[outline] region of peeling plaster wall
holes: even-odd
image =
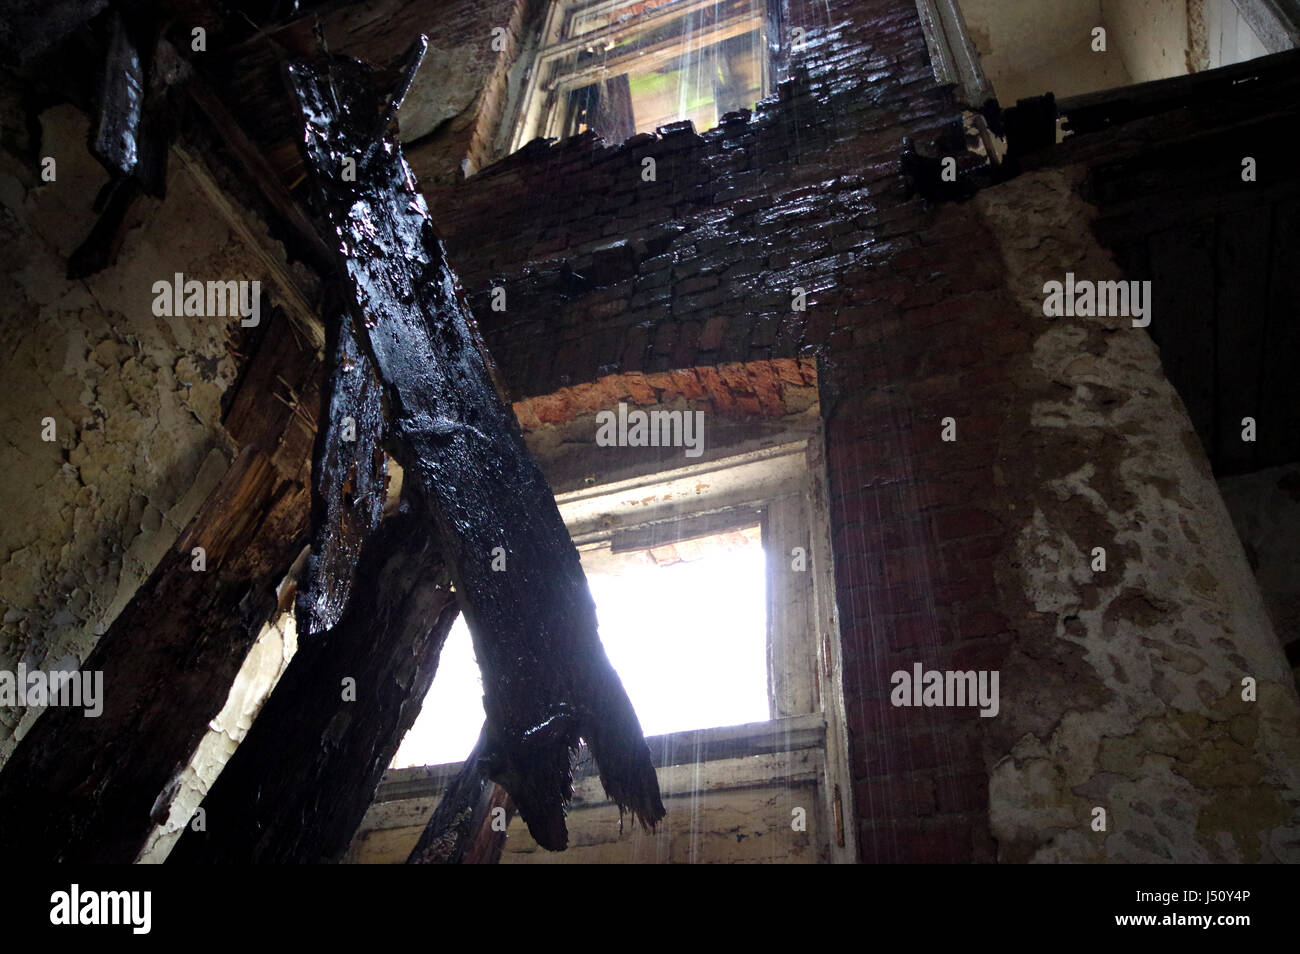
[[[1051,92],[1059,98],[1130,85],[1132,81],[1121,58],[1112,50],[1105,53],[1096,53],[1084,46],[1063,55],[1060,60],[1038,66],[1024,72],[994,79],[999,101],[1011,107],[1019,99]]]
[[[1105,280],[1123,277],[1087,229],[1093,211],[1078,197],[1074,171],[1032,173],[980,195],[975,204],[998,238],[1008,278],[1033,338],[1031,350],[1011,371],[1022,392],[1022,410],[999,435],[1008,460],[1004,474],[1015,539],[1013,552],[998,569],[999,596],[1018,638],[1002,669],[1003,712],[988,732],[990,821],[1001,859],[1011,861],[1227,862],[1300,861],[1300,701],[1232,522],[1180,399],[1163,375],[1154,344],[1124,318],[1043,318],[1043,284],[1073,270],[1079,278]],[[1258,681],[1258,702],[1242,701],[1242,678]],[[1107,831],[1090,830],[1093,807],[1108,811]],[[1106,547],[1107,569],[1093,573],[1092,547]]]
[[[1039,67],[1079,48],[1087,48],[1091,29],[1101,24],[1100,0],[960,0],[960,6],[972,38],[980,51],[986,70],[1015,74]]]
[[[1102,14],[1108,30],[1109,46],[1121,53],[1126,69],[1135,84],[1185,74],[1191,71],[1189,56],[1188,6],[1186,0],[1102,0]]]
[[[1251,25],[1238,9],[1235,0],[1188,0],[1188,15],[1190,35],[1189,67],[1194,70],[1220,67],[1245,61],[1290,47],[1284,37],[1278,37],[1271,48],[1256,35]]]
[[[1131,83],[1120,53],[1113,46],[1103,53],[1091,50],[1091,29],[1103,24],[1100,3],[1091,0],[959,0],[961,9],[985,72],[1004,106],[1011,106],[1019,99],[1052,91],[1058,98]]]
[[[87,119],[72,107],[60,106],[44,114],[40,153],[57,159],[57,181],[41,183],[38,166],[10,151],[0,152],[0,236],[7,258],[0,301],[0,329],[8,345],[0,370],[8,390],[0,411],[6,478],[5,516],[0,528],[0,669],[75,667],[87,654],[224,472],[230,449],[220,425],[222,396],[236,375],[228,339],[238,324],[227,319],[157,318],[152,313],[152,284],[177,272],[201,279],[262,279],[252,258],[214,215],[188,176],[172,162],[166,202],[142,198],[131,211],[117,265],[83,282],[65,279],[66,256],[86,237],[95,219],[91,204],[107,176],[86,151]],[[0,765],[39,714],[38,710],[0,709]],[[41,420],[48,415],[57,421],[57,442],[41,441]]]

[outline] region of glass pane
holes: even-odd
[[[564,137],[593,130],[609,142],[618,142],[639,131],[653,131],[657,126],[690,119],[699,132],[714,127],[724,113],[753,106],[764,95],[763,78],[765,3],[755,0],[719,0],[715,4],[679,0],[670,4],[593,4],[589,13],[573,13],[565,25],[565,39],[543,55],[539,71],[542,87],[550,91],[550,121],[543,134]],[[585,44],[580,38],[592,33]]]
[[[610,554],[608,549],[583,553],[604,647],[636,709],[646,735],[763,721],[769,718],[765,568],[760,529],[756,526],[628,554]],[[467,627],[461,618],[450,633],[435,680],[421,712],[394,759],[393,767],[462,761],[474,746],[483,718],[481,683]]]

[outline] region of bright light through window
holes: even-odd
[[[583,563],[597,608],[602,642],[635,707],[646,736],[686,730],[764,721],[769,719],[765,574],[759,527],[755,527],[633,553],[613,554],[606,548],[583,552]],[[483,721],[482,688],[467,627],[462,618],[454,625],[444,648],[437,675],[420,715],[394,758],[393,767],[461,762],[472,749]]]
[[[550,5],[541,45],[528,77],[512,148],[518,148],[536,136],[563,138],[592,129],[611,144],[664,124],[690,119],[698,132],[715,127],[723,114],[756,105],[768,89],[768,6],[765,0],[556,0]]]

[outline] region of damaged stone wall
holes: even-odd
[[[1182,402],[1161,371],[1158,352],[1147,335],[1124,318],[1044,319],[1042,286],[1068,269],[1098,281],[1123,277],[1086,228],[1095,212],[1079,198],[1080,169],[1035,173],[982,193],[975,202],[999,243],[1030,348],[1013,359],[1011,375],[1020,393],[997,439],[1010,456],[1000,470],[1015,546],[998,565],[998,593],[1017,639],[1003,667],[1003,690],[1009,702],[986,739],[991,759],[990,819],[1002,859],[1010,861],[1239,862],[1300,861],[1300,703],[1240,544]],[[1099,833],[1085,824],[1095,806],[1107,809],[1107,828]],[[1258,701],[1243,701],[1243,678],[1257,681]],[[1094,569],[1095,546],[1106,549],[1106,569]]]
[[[55,158],[56,182],[43,182],[29,161],[6,150],[2,159],[3,240],[8,258],[0,324],[9,343],[2,372],[11,390],[0,412],[10,443],[6,473],[6,517],[0,529],[0,598],[4,606],[0,667],[75,668],[150,571],[224,471],[228,450],[220,431],[221,397],[236,375],[227,322],[153,316],[151,285],[179,271],[205,277],[242,277],[249,267],[224,228],[194,228],[194,212],[203,202],[192,185],[173,171],[166,203],[141,199],[131,214],[118,266],[80,282],[65,279],[66,260],[95,223],[91,203],[108,176],[86,151],[88,120],[77,109],[62,105],[41,116],[40,155]],[[0,762],[40,710],[0,710]],[[49,415],[57,421],[57,441],[41,441],[41,420]]]
[[[155,317],[153,283],[178,273],[201,280],[266,280],[260,261],[212,210],[202,190],[180,163],[171,163],[166,201],[141,198],[129,212],[116,265],[83,281],[65,278],[66,260],[96,222],[91,203],[108,177],[86,150],[88,119],[72,106],[58,106],[40,116],[40,143],[25,141],[19,109],[5,109],[5,150],[0,153],[0,228],[9,257],[0,320],[9,347],[2,370],[11,391],[0,412],[8,439],[6,518],[0,526],[0,597],[4,611],[0,640],[0,668],[77,668],[226,470],[233,448],[222,427],[222,398],[239,373],[233,349],[242,333],[238,318]],[[0,765],[41,710],[0,709]],[[54,158],[56,179],[45,183],[30,151]],[[41,440],[41,421],[54,417],[57,441]]]

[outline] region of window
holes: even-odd
[[[580,546],[580,556],[597,609],[602,643],[632,702],[647,736],[766,720],[770,717],[767,642],[766,586],[759,511],[737,513],[724,531],[658,540],[659,531]],[[474,746],[484,718],[481,682],[467,625],[461,616],[450,631],[428,699],[393,761],[397,768],[462,760]]]
[[[511,152],[537,137],[561,138],[592,130],[612,144],[672,122],[691,120],[698,131],[714,127],[725,113],[753,106],[770,89],[769,38],[774,35],[764,0],[557,0],[550,5],[543,24],[540,45],[525,86]]]
[[[502,862],[569,861],[851,861],[857,848],[847,825],[852,813],[842,701],[819,434],[690,465],[561,493],[556,500],[583,559],[598,609],[602,639],[641,717],[669,815],[658,833],[620,832],[617,810],[606,801],[590,762],[580,762],[569,820],[571,849],[559,856],[537,849],[519,819],[512,824]],[[390,770],[352,848],[352,861],[402,861],[458,765],[430,764],[429,751],[466,756],[482,723],[476,670],[467,638],[458,651],[450,643],[429,698],[431,738],[462,725],[466,734],[447,748],[421,749],[421,715],[397,759]],[[471,668],[453,674],[458,652]]]

